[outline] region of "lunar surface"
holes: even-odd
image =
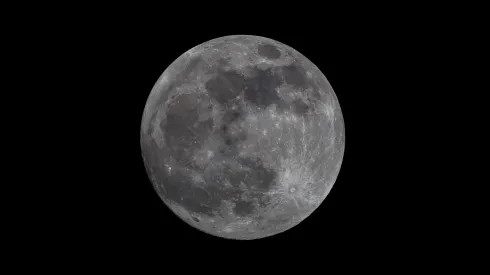
[[[149,95],[144,111],[141,128],[141,142],[142,154],[148,175],[162,200],[173,212],[195,228],[212,235],[232,239],[256,239],[280,233],[296,225],[309,216],[319,206],[329,193],[338,175],[344,152],[344,123],[339,103],[333,90],[326,78],[316,66],[304,56],[285,44],[263,37],[240,35],[222,37],[208,41],[189,50],[178,58],[165,70]]]

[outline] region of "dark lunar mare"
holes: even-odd
[[[160,126],[164,132],[165,138],[172,154],[170,155],[181,165],[185,166],[189,163],[189,159],[193,156],[195,150],[197,150],[212,131],[213,123],[212,119],[205,120],[194,125],[198,120],[199,116],[197,107],[197,101],[203,100],[195,94],[183,94],[174,99],[175,104],[170,106],[169,110],[167,112],[167,116],[165,121],[162,121]]]
[[[245,117],[245,113],[240,105],[235,105],[235,109],[233,109],[227,108],[222,118],[222,121],[224,129],[222,129],[226,131],[228,125],[229,125],[234,122],[244,118]]]
[[[267,69],[263,70],[255,68],[255,77],[247,79],[245,87],[245,99],[249,102],[259,107],[265,108],[281,100],[277,93],[275,89],[280,86],[282,82],[281,77],[273,73],[272,69]]]
[[[182,94],[173,98],[168,108],[166,118],[160,125],[164,134],[167,145],[161,149],[154,143],[144,150],[144,154],[152,157],[146,163],[150,166],[149,173],[157,179],[157,190],[166,200],[177,203],[190,212],[212,216],[220,210],[223,200],[233,201],[235,205],[233,211],[239,216],[247,216],[256,212],[253,202],[240,199],[243,192],[240,188],[241,183],[259,190],[268,190],[273,183],[276,176],[274,171],[265,168],[260,160],[238,158],[238,144],[246,139],[246,135],[231,136],[229,132],[230,124],[244,118],[244,112],[239,108],[232,110],[230,106],[237,103],[228,97],[226,102],[220,101],[226,107],[223,119],[224,123],[215,134],[221,139],[219,150],[216,154],[218,159],[227,159],[236,158],[240,164],[249,169],[237,171],[226,165],[218,170],[208,169],[194,166],[192,160],[195,153],[212,133],[213,120],[211,119],[199,122],[198,103],[203,100],[196,94]],[[186,168],[199,172],[207,183],[203,185],[195,184]],[[174,159],[179,166],[173,168],[170,173],[164,169],[164,156]],[[236,82],[241,80],[232,77],[230,82],[227,77],[220,80],[227,87],[236,87]],[[248,198],[255,199],[262,205],[266,204],[261,193],[251,193]],[[225,188],[225,180],[232,184],[232,188]],[[228,76],[235,76],[231,72]],[[220,98],[220,94],[216,95]]]
[[[297,88],[304,89],[308,88],[309,84],[308,78],[306,74],[306,70],[300,66],[299,66],[295,64],[291,64],[286,66],[278,67],[278,69],[283,76],[286,83],[291,85]]]
[[[307,79],[306,70],[299,66],[292,64],[293,65],[263,69],[252,67],[248,68],[252,73],[253,77],[248,78],[235,71],[223,71],[218,70],[218,75],[206,82],[206,87],[211,97],[224,106],[229,106],[234,99],[243,92],[246,102],[257,107],[266,108],[274,103],[280,111],[289,110],[300,116],[304,115],[311,109],[310,106],[316,100],[321,100],[315,80]],[[306,102],[302,99],[297,99],[291,103],[283,102],[275,90],[284,83],[292,85],[295,89],[305,90],[312,87],[310,97]],[[241,114],[234,119],[225,122],[230,123],[236,119],[241,118]],[[225,120],[230,115],[230,111],[225,114]]]
[[[257,48],[258,52],[259,55],[266,58],[271,59],[273,60],[278,59],[281,57],[281,52],[273,45],[266,43],[261,43],[263,44],[259,44]]]
[[[303,99],[297,99],[292,102],[292,106],[295,113],[301,116],[305,115],[310,109],[309,105],[306,103],[305,103]]]
[[[242,162],[248,165],[249,171],[245,170],[237,171],[227,166],[220,170],[215,172],[202,174],[206,184],[202,186],[194,184],[188,172],[183,169],[173,169],[172,173],[168,173],[161,168],[152,169],[152,174],[157,178],[157,191],[167,200],[178,204],[192,213],[202,214],[215,217],[215,213],[219,213],[223,200],[233,201],[236,204],[233,210],[238,216],[248,216],[256,212],[252,199],[256,199],[262,207],[267,204],[267,198],[263,198],[262,192],[253,192],[249,194],[250,201],[240,199],[243,192],[240,188],[241,183],[245,184],[248,188],[253,187],[258,190],[268,190],[277,176],[274,171],[266,168],[258,161],[250,159],[242,159]],[[223,184],[226,179],[233,186],[229,189]]]
[[[230,101],[238,96],[243,88],[245,79],[238,72],[232,71],[228,71],[218,70],[217,76],[214,77],[206,82],[205,86],[210,96],[216,100],[219,104],[226,105]]]

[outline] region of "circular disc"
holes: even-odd
[[[294,226],[311,214],[327,196],[338,175],[344,152],[344,125],[339,103],[333,90],[326,78],[312,62],[292,48],[277,41],[262,37],[243,35],[219,37],[186,51],[165,70],[149,95],[142,119],[141,136],[142,153],[149,177],[162,200],[177,215],[196,228],[212,235],[236,239],[255,239],[276,234]]]

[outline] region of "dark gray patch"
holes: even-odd
[[[169,146],[173,146],[186,147],[197,141],[197,137],[191,129],[193,123],[197,121],[197,112],[198,111],[194,110],[185,115],[173,114],[168,113],[167,116],[166,121],[162,121],[161,126],[163,130],[166,141]]]
[[[281,100],[278,95],[275,89],[281,84],[281,77],[274,75],[271,69],[261,70],[255,68],[256,76],[250,79],[247,79],[245,86],[245,99],[250,102],[256,105],[264,108],[268,106]]]
[[[197,222],[201,222],[200,221],[198,218],[194,217],[192,217],[193,220]]]
[[[286,83],[296,87],[299,88],[307,88],[308,86],[308,80],[305,69],[300,66],[293,64],[290,65],[281,67],[280,69],[281,73],[284,77]]]
[[[245,178],[242,180],[247,186],[256,188],[256,190],[268,191],[273,184],[277,176],[276,172],[263,166],[263,162],[259,159],[239,158],[238,162],[244,166],[249,168],[250,171],[245,171]]]
[[[189,99],[190,95],[183,95],[178,98],[180,100],[179,104],[171,106],[167,114],[166,121],[162,121],[161,126],[163,132],[171,155],[176,159],[178,163],[190,164],[189,160],[192,156],[193,149],[198,148],[203,141],[207,138],[212,131],[213,123],[213,119],[211,118],[205,121],[198,122],[198,116],[197,105],[195,105],[195,99],[191,100]]]
[[[226,137],[223,139],[223,143],[219,145],[218,151],[221,157],[234,157],[238,155],[239,154],[239,150],[236,145],[237,141],[237,140],[230,137]]]
[[[233,110],[231,109],[227,109],[224,114],[222,118],[222,121],[223,125],[227,125],[232,123],[244,117],[244,113],[242,109],[240,108]]]
[[[212,97],[213,98],[218,102],[221,104],[223,104],[234,97],[230,88],[226,80],[221,77],[222,76],[217,76],[207,81],[205,85],[207,90]]]
[[[205,85],[207,90],[211,97],[221,104],[225,104],[235,98],[239,95],[243,88],[244,82],[244,77],[238,73],[233,71],[221,71],[216,74],[218,75],[207,81]]]
[[[220,127],[220,131],[224,134],[227,134],[229,130],[229,128],[228,124],[224,124]]]
[[[255,212],[255,208],[253,202],[240,200],[240,201],[235,202],[235,205],[233,209],[234,213],[238,216],[247,216],[252,214]]]
[[[239,150],[237,146],[239,142],[246,140],[247,137],[245,131],[238,134],[231,134],[230,131],[231,123],[238,120],[244,116],[244,113],[240,109],[232,110],[228,108],[222,118],[222,124],[216,132],[221,140],[218,151],[221,156],[230,157],[234,157],[239,154]]]
[[[277,102],[276,103],[277,109],[283,111],[289,110],[287,111],[292,111],[292,104],[289,102],[283,101],[285,100],[281,100]]]
[[[293,103],[294,112],[299,115],[302,116],[306,114],[309,111],[310,107],[301,99],[296,99]]]
[[[236,92],[240,92],[243,88],[245,80],[245,77],[240,74],[240,73],[233,71],[223,71],[221,74],[228,80],[231,85],[231,88]]]
[[[198,122],[195,126],[194,124],[192,128],[193,129],[193,133],[199,137],[201,141],[202,140],[205,140],[209,135],[212,131],[213,126],[214,122],[212,118],[206,119],[208,120]]]
[[[281,53],[274,45],[268,44],[260,44],[257,49],[259,55],[269,59],[276,59],[280,58],[281,54]]]
[[[233,140],[230,138],[226,138],[225,140],[225,144],[229,146],[231,146],[233,144]]]
[[[217,61],[218,68],[219,67],[225,67],[229,65],[229,62],[230,58],[219,58]]]
[[[155,170],[153,175],[157,178],[158,183],[162,185],[165,190],[165,193],[160,193],[161,196],[172,202],[178,203],[183,195],[183,188],[178,188],[186,184],[188,180],[185,175],[181,174],[179,170],[172,171],[172,174],[168,175],[162,166],[159,170]]]
[[[232,134],[230,133],[230,129],[228,125],[224,124],[225,125],[222,125],[218,131],[219,134],[221,138],[222,138],[226,145],[230,146],[234,146],[238,145],[238,143],[246,140],[247,136],[245,132],[243,131],[237,134]]]
[[[173,95],[171,98],[170,105],[168,108],[167,113],[185,115],[187,111],[194,109],[196,109],[200,100],[201,100],[198,94],[180,94],[178,95]]]
[[[202,214],[210,216],[214,216],[213,211],[219,210],[221,205],[221,199],[219,195],[219,191],[213,186],[206,186],[205,189],[189,184],[187,180],[187,184],[183,184],[180,189],[182,193],[182,198],[179,203],[181,205],[187,210],[198,214]]]

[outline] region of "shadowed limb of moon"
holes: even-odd
[[[279,42],[263,37],[241,35],[217,38],[197,46],[183,54],[166,69],[149,95],[142,120],[141,135],[142,156],[149,176],[160,197],[177,215],[196,228],[212,235],[235,239],[255,239],[273,235],[291,228],[312,213],[323,201],[331,189],[338,175],[343,156],[345,139],[343,119],[337,98],[326,78],[314,64],[292,48]]]

